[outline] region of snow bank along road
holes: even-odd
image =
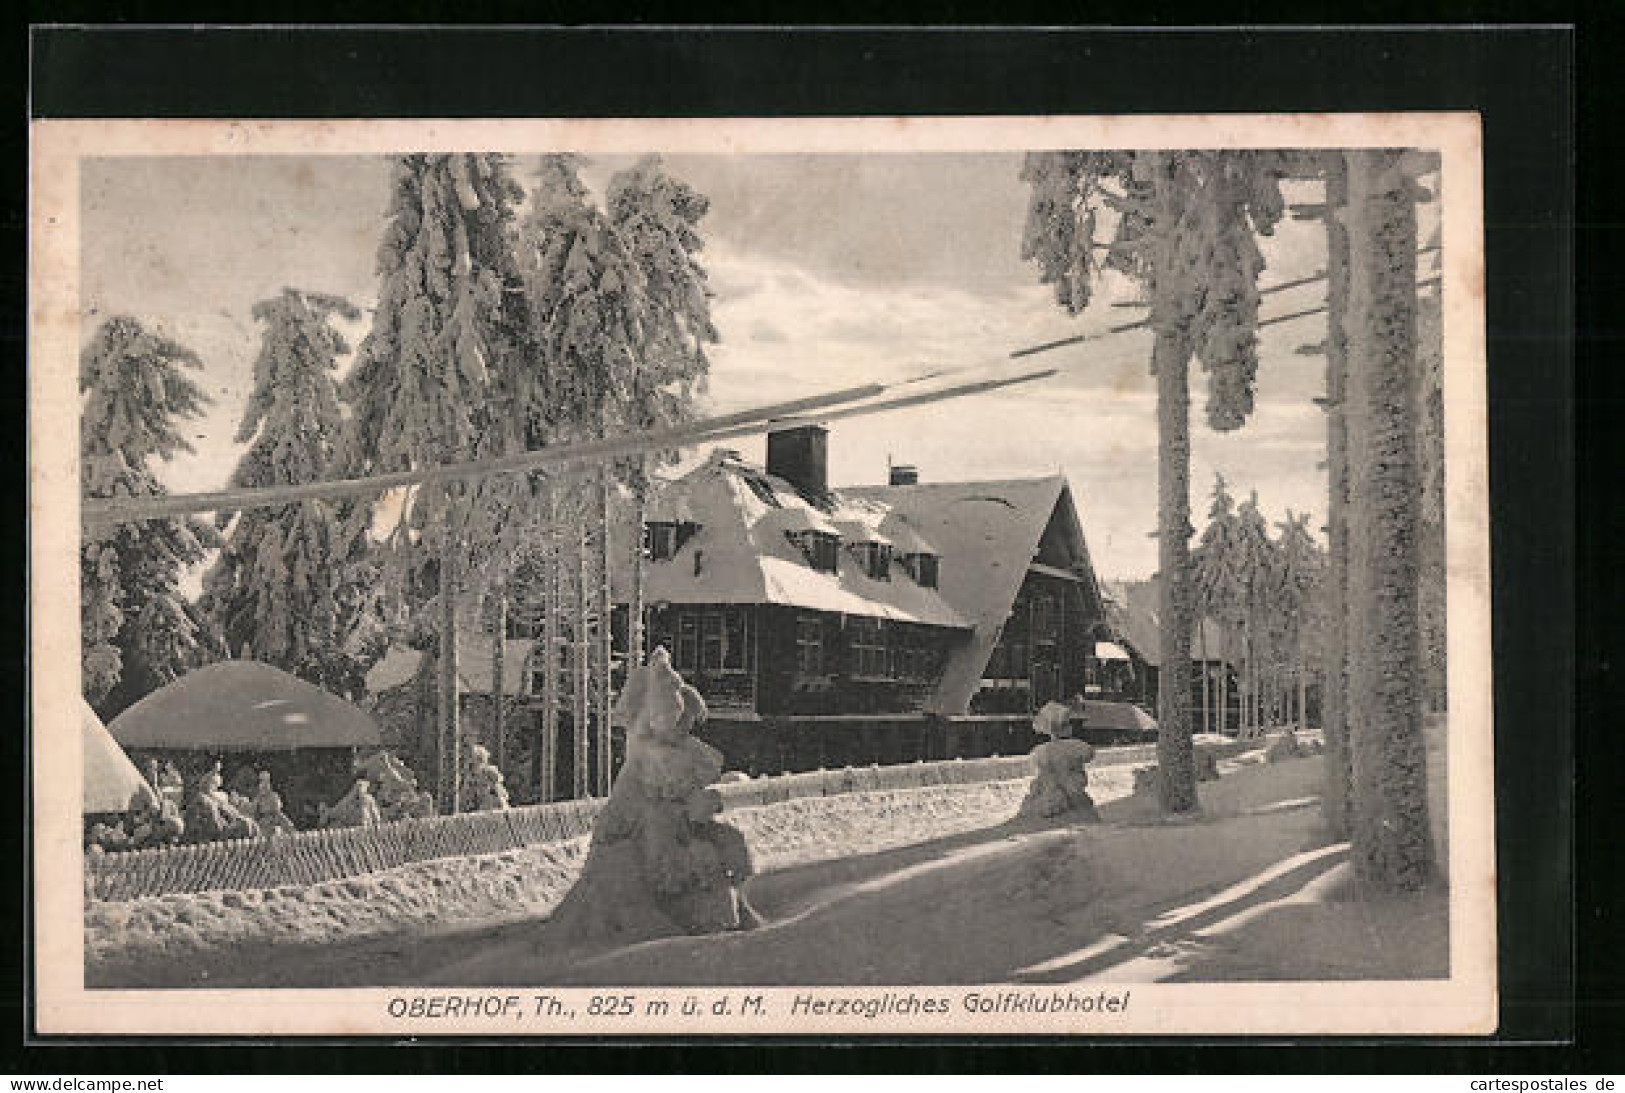
[[[325,884],[260,891],[212,892],[89,906],[86,919],[87,981],[92,986],[352,985],[412,981],[401,954],[412,951],[412,964],[464,955],[476,939],[517,920],[533,920],[548,913],[568,889],[586,852],[585,838],[475,858],[444,859]],[[770,891],[770,877],[811,863],[868,854],[997,828],[1012,818],[1027,783],[1025,779],[802,799],[729,812],[748,837],[763,875],[751,887]],[[1127,796],[1131,782],[1131,759],[1092,768],[1092,790],[1101,802]]]

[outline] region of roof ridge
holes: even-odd
[[[854,490],[931,489],[953,487],[982,487],[1019,484],[1026,485],[1067,481],[1064,472],[1055,474],[1024,477],[1013,477],[989,479],[973,479],[920,482],[901,485],[882,483],[842,486],[834,487],[835,491]]]

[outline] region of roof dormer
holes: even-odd
[[[872,539],[850,542],[846,548],[862,570],[871,580],[882,581],[889,581],[893,549],[891,543]]]
[[[940,559],[937,554],[925,551],[916,551],[901,555],[901,563],[917,584],[925,588],[935,589],[939,587]]]
[[[838,535],[823,531],[808,529],[785,532],[786,538],[799,549],[809,565],[816,571],[834,573],[838,572],[838,557],[841,541]]]
[[[702,529],[700,524],[690,520],[652,520],[645,524],[645,549],[647,557],[652,561],[664,561],[673,557]]]

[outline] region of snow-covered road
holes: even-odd
[[[1092,768],[1092,783],[1105,823],[1072,827],[1014,821],[1025,780],[789,801],[731,814],[750,839],[760,870],[746,894],[767,925],[751,933],[649,942],[605,952],[558,951],[544,918],[578,868],[580,847],[551,846],[544,861],[521,853],[485,859],[459,859],[336,886],[330,906],[308,901],[288,914],[303,927],[278,937],[247,936],[196,949],[187,958],[93,965],[93,986],[299,986],[565,984],[1062,982],[1101,974],[1114,978],[1261,978],[1420,973],[1444,959],[1442,902],[1421,911],[1326,900],[1340,888],[1342,850],[1321,846],[1317,801],[1318,759],[1264,766],[1254,755],[1223,763],[1225,778],[1202,786],[1203,820],[1165,823],[1141,800],[1129,798],[1131,764]],[[407,903],[406,927],[357,936],[347,906],[373,907],[379,884]],[[485,917],[436,915],[434,894],[469,896],[468,886],[490,911]],[[1293,959],[1281,965],[1281,921],[1315,945],[1288,944]],[[185,905],[195,932],[203,919],[195,901]]]
[[[1428,910],[1328,900],[1340,890],[1344,848],[1324,845],[1314,794],[1320,762],[1310,759],[1270,766],[1250,765],[1203,789],[1206,816],[1196,821],[1164,823],[1140,800],[1120,799],[1103,807],[1104,824],[1056,827],[1009,824],[864,856],[839,858],[764,874],[748,885],[749,898],[768,923],[756,931],[717,937],[666,939],[594,953],[550,951],[546,924],[518,926],[483,939],[478,952],[443,966],[418,965],[411,981],[450,985],[916,984],[1055,983],[1105,976],[1115,980],[1388,976],[1411,977],[1442,969],[1442,903]],[[1341,922],[1335,931],[1314,926],[1330,914]],[[1318,938],[1315,945],[1296,945],[1293,932]]]

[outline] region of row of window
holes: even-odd
[[[674,667],[683,673],[720,674],[748,672],[753,666],[751,613],[745,608],[722,608],[710,611],[678,614],[671,634],[654,636],[672,649]],[[847,672],[862,678],[931,681],[941,672],[944,656],[942,649],[916,630],[888,625],[884,620],[849,615],[844,626],[848,651]],[[802,676],[822,676],[842,670],[826,640],[826,619],[820,615],[804,614],[795,618],[795,667]],[[545,671],[539,645],[527,663],[529,693],[542,694]],[[561,692],[571,688],[568,642],[559,642],[555,652]]]
[[[873,580],[886,581],[890,579],[890,568],[892,557],[892,547],[888,544],[870,541],[852,543],[849,548],[855,560],[869,578]]]
[[[850,615],[845,621],[850,673],[857,677],[878,679],[932,680],[941,671],[943,651],[917,631],[888,626],[884,620]],[[797,617],[796,630],[797,668],[801,675],[817,676],[831,673],[835,668],[826,652],[824,620],[820,616],[804,615]]]
[[[801,552],[811,568],[817,571],[835,573],[838,569],[838,558],[841,542],[838,536],[826,532],[803,531],[786,533],[788,538]],[[861,541],[848,544],[848,552],[871,580],[889,581],[894,552],[890,544],[872,541]],[[897,556],[905,569],[920,586],[930,588],[938,587],[940,562],[936,555],[925,553],[910,553]]]
[[[650,560],[660,561],[672,559],[701,529],[701,524],[689,521],[653,521],[645,526],[645,554]],[[840,539],[836,535],[815,531],[786,533],[791,542],[799,548],[813,570],[837,573]],[[894,554],[891,544],[870,541],[850,543],[848,550],[870,579],[888,581]],[[925,553],[910,553],[899,556],[900,563],[921,587],[938,587],[939,560],[936,555]],[[509,637],[534,637],[539,631],[539,612],[511,611],[509,621]]]

